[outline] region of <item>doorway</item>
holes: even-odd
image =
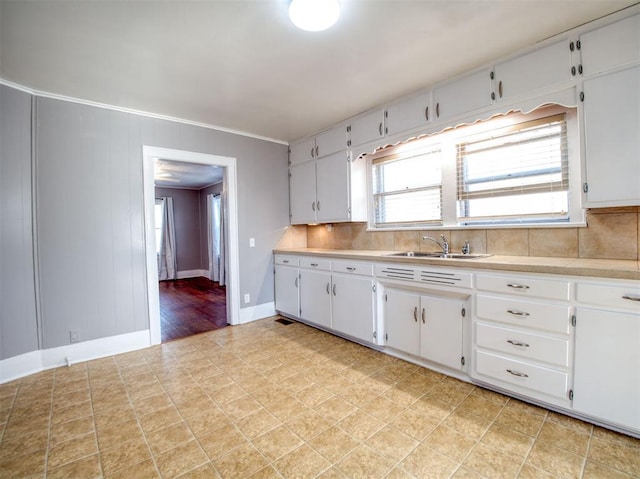
[[[239,294],[238,224],[237,207],[237,174],[235,158],[147,146],[143,146],[143,169],[145,214],[144,218],[145,226],[145,238],[149,325],[151,344],[159,344],[162,338],[161,333],[160,299],[158,279],[158,267],[156,255],[155,204],[155,186],[154,182],[155,164],[157,159],[204,165],[218,166],[224,168],[224,193],[227,200],[227,211],[228,259],[226,284],[226,302],[227,322],[232,325],[238,324],[240,307]]]

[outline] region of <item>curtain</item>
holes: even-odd
[[[226,284],[226,272],[225,223],[225,216],[223,196],[219,195],[207,195],[207,228],[208,246],[209,268],[209,275],[211,280],[216,281],[222,286]]]
[[[173,200],[170,196],[161,198],[163,203],[162,228],[162,238],[160,252],[158,256],[158,263],[159,280],[164,280],[177,279],[177,263],[176,250],[175,229],[173,205]]]

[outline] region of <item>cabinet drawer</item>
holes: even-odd
[[[477,373],[512,385],[542,393],[557,398],[566,399],[568,388],[568,374],[562,371],[551,369],[489,353],[476,351],[476,369]]]
[[[569,340],[556,338],[479,323],[476,327],[476,339],[478,347],[492,350],[524,358],[543,362],[563,367],[569,367]]]
[[[526,328],[531,328],[558,333],[569,334],[570,320],[570,309],[568,305],[557,305],[525,301],[514,298],[508,298],[478,295],[476,303],[476,317],[483,319],[490,320]]]
[[[299,266],[300,258],[299,256],[291,255],[275,255],[275,264],[284,265],[295,266]]]
[[[576,293],[578,302],[582,305],[588,304],[602,306],[625,309],[631,311],[640,312],[640,282],[634,282],[627,285],[597,284],[598,283],[578,283]]]
[[[476,285],[479,290],[520,295],[521,296],[565,300],[569,299],[569,281],[526,277],[517,275],[509,276],[490,275],[478,274],[476,280]]]
[[[342,261],[332,261],[332,271],[337,272],[354,274],[368,276],[373,276],[373,264],[367,263],[356,262]]]
[[[306,268],[326,271],[330,271],[331,267],[331,261],[327,259],[318,258],[312,257],[301,257],[300,260],[300,266]]]

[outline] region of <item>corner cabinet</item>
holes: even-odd
[[[640,13],[621,20],[581,34],[577,43],[580,50],[580,63],[577,68],[584,75],[581,92],[584,116],[584,129],[585,167],[583,189],[585,207],[625,206],[640,205],[640,106]]]
[[[579,281],[576,287],[579,306],[576,311],[575,344],[575,372],[573,406],[575,411],[614,425],[640,433],[640,285],[636,282],[603,282]]]

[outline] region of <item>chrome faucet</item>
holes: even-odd
[[[431,237],[427,236],[423,236],[422,239],[425,240],[429,240],[435,242],[442,250],[443,254],[445,254],[445,255],[450,253],[450,246],[448,241],[445,235],[441,234],[440,237],[442,238],[442,242],[439,241]]]

